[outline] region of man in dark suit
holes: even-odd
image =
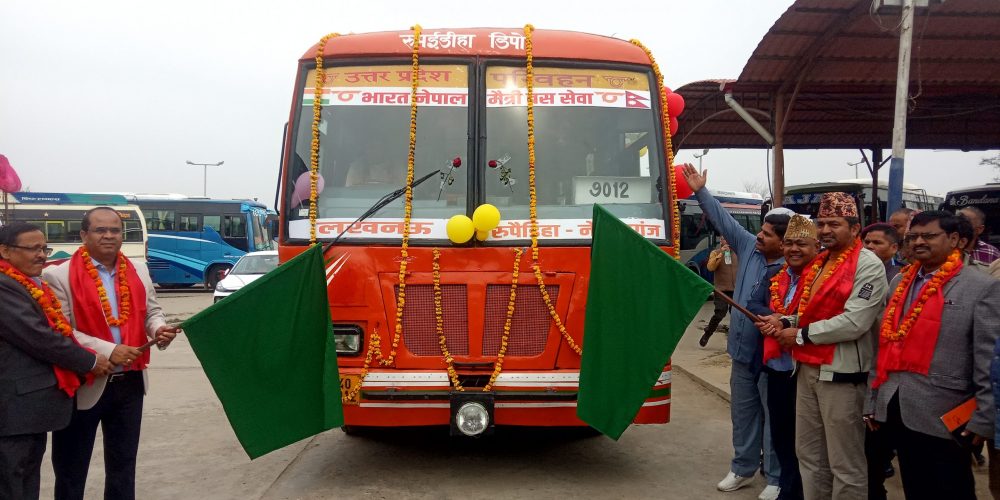
[[[43,306],[53,293],[38,279],[49,252],[43,233],[35,226],[16,222],[0,228],[0,498],[39,498],[40,468],[46,444],[46,432],[60,429],[68,425],[73,411],[72,393],[80,382],[78,376],[89,372],[99,375],[109,373],[111,366],[106,356],[89,352],[74,341],[67,321],[60,325],[58,307],[52,308],[47,315]],[[62,326],[61,333],[52,325]]]
[[[959,243],[958,218],[948,212],[930,211],[915,215],[906,236],[916,266],[896,277],[890,287],[892,293],[880,328],[879,349],[872,386],[875,393],[874,420],[866,416],[870,426],[884,432],[897,451],[904,492],[907,498],[975,499],[975,490],[969,446],[977,444],[994,432],[994,402],[990,379],[990,366],[994,344],[1000,331],[1000,282],[963,264]],[[942,422],[941,416],[973,397],[978,405],[961,436],[954,439]]]

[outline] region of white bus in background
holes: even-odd
[[[871,217],[872,195],[872,179],[848,179],[832,182],[806,184],[786,187],[783,206],[799,213],[815,217],[818,210],[821,194],[829,192],[844,192],[849,194],[856,200],[863,227],[875,222]],[[909,183],[904,183],[902,196],[903,206],[921,211],[937,209],[944,199],[940,196],[929,194],[923,189]],[[888,183],[884,180],[879,180],[878,197],[878,219],[884,222],[887,218]],[[770,200],[766,203],[770,206]]]
[[[942,204],[941,209],[954,212],[970,206],[980,209],[986,216],[985,224],[986,230],[983,236],[987,241],[995,246],[1000,244],[1000,183],[991,183],[983,185],[959,189],[948,192]]]
[[[130,204],[124,196],[111,194],[94,194],[18,192],[11,194],[14,202],[9,204],[2,217],[3,223],[17,221],[33,224],[42,229],[46,236],[48,246],[55,249],[48,259],[48,265],[58,264],[70,258],[82,243],[80,233],[83,216],[88,210],[100,206],[112,207],[121,217],[124,223],[124,241],[121,252],[134,261],[146,263],[147,243],[147,234],[145,221],[141,210],[136,204]]]

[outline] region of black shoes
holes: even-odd
[[[706,347],[712,335],[713,334],[709,332],[705,332],[701,338],[699,340],[699,344],[702,348]]]

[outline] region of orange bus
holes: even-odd
[[[326,245],[327,279],[347,427],[451,425],[453,433],[472,435],[491,431],[495,425],[580,426],[576,404],[590,263],[591,216],[594,203],[600,203],[665,251],[675,256],[678,219],[669,132],[673,119],[663,102],[672,102],[654,61],[641,43],[576,32],[537,30],[527,26],[522,29],[448,29],[328,35],[301,57],[282,156],[279,251],[282,262],[303,251],[313,240]],[[634,422],[665,423],[670,419],[670,365],[666,366]],[[454,223],[456,216],[478,217],[475,210],[484,203],[498,208],[502,219],[491,227]]]

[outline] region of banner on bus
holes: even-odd
[[[356,224],[348,230],[353,218],[324,218],[317,220],[317,238],[322,239],[333,239],[347,229],[342,239],[394,239],[403,237],[403,218],[387,218],[369,219]],[[538,219],[539,240],[571,240],[592,239],[592,224],[590,219]],[[446,228],[447,219],[424,219],[412,218],[410,224],[410,238],[430,240],[437,239],[448,240]],[[531,224],[529,220],[504,220],[490,232],[490,241],[506,241],[530,239]],[[666,239],[668,235],[664,219],[622,218],[623,222],[644,237],[655,240]],[[289,236],[294,239],[309,239],[309,221],[305,219],[291,221],[289,225]]]

